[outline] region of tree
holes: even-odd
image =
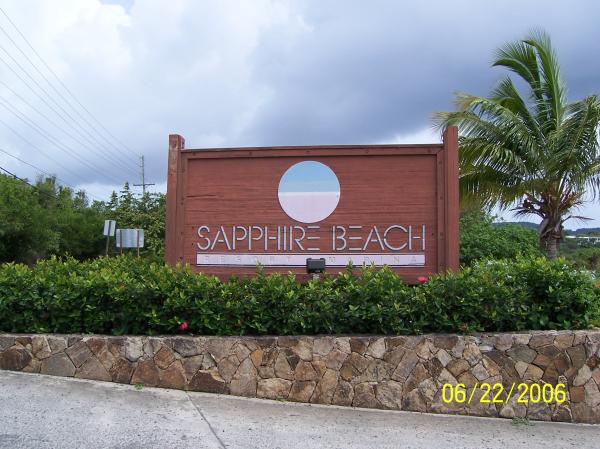
[[[14,261],[28,263],[53,255],[70,255],[79,259],[94,257],[102,252],[104,240],[102,236],[102,218],[97,207],[89,207],[87,198],[83,190],[76,193],[69,187],[60,186],[54,177],[39,178],[33,186],[22,180],[0,175],[0,262]]]
[[[541,255],[537,246],[537,235],[536,231],[517,224],[494,223],[494,217],[481,210],[472,210],[461,214],[460,221],[460,264],[465,265],[470,265],[477,260],[486,258],[501,259],[513,259],[519,255],[532,256]]]
[[[43,194],[20,180],[0,174],[0,263],[13,261],[30,263],[58,249],[59,236],[49,225],[48,217],[40,203]]]
[[[51,228],[59,234],[59,245],[55,255],[70,255],[78,259],[85,259],[95,257],[103,252],[105,238],[102,235],[103,219],[97,207],[89,205],[89,201],[84,191],[74,192],[72,188],[59,185],[52,176],[36,182],[37,191],[47,193],[39,197],[45,200],[42,204],[49,218]]]
[[[116,220],[118,228],[137,228],[144,229],[144,242],[145,248],[141,251],[142,255],[160,258],[164,257],[164,243],[166,208],[165,195],[161,193],[145,193],[138,198],[132,193],[128,183],[126,183],[118,196],[114,191],[108,202],[102,203],[100,208],[105,219],[112,219]]]
[[[517,215],[535,215],[541,218],[538,233],[540,247],[551,259],[557,256],[563,231],[563,223],[574,216],[573,211],[583,204],[586,191],[597,200],[600,186],[600,163],[598,143],[598,125],[600,121],[600,103],[595,94],[571,103],[567,101],[565,85],[561,76],[557,58],[547,33],[535,32],[524,40],[508,44],[497,50],[494,66],[504,67],[523,80],[527,95],[522,96],[513,79],[508,75],[499,82],[488,98],[462,93],[456,95],[457,111],[436,113],[435,120],[439,128],[454,125],[459,127],[459,148],[461,199],[468,202],[475,199],[490,207],[498,204],[503,210],[513,206]]]

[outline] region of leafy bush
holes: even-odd
[[[478,331],[486,330],[507,331],[534,329],[569,329],[586,327],[600,296],[590,273],[576,269],[562,259],[550,261],[542,257],[518,257],[514,260],[483,260],[446,277],[436,277],[423,286],[426,304],[436,310],[430,316],[433,321],[424,326],[424,330],[429,332]]]
[[[600,247],[581,247],[574,250],[566,251],[563,252],[563,257],[572,262],[575,266],[586,269],[592,270],[596,270],[600,269]]]
[[[109,201],[103,202],[94,201],[91,205],[84,191],[75,192],[69,187],[61,186],[54,177],[40,178],[32,185],[0,173],[0,262],[12,262],[33,263],[37,260],[54,255],[61,256],[70,255],[78,259],[86,259],[95,257],[105,252],[105,239],[102,235],[103,223],[104,219],[116,219],[118,228],[143,228],[145,236],[145,246],[141,251],[141,256],[163,260],[164,252],[165,218],[165,195],[161,193],[146,193],[140,196],[133,194],[127,182],[118,196],[114,191]],[[111,253],[118,253],[113,238],[109,249]]]
[[[26,263],[30,263],[50,255],[61,255],[68,254],[81,259],[95,256],[100,253],[103,247],[102,228],[102,218],[97,208],[89,206],[85,192],[75,192],[70,188],[58,185],[54,177],[41,178],[32,186],[20,180],[0,174],[0,262],[16,261]]]
[[[188,322],[188,333],[211,335],[274,334],[409,334],[429,332],[513,331],[531,329],[570,329],[588,327],[597,308],[599,295],[590,273],[577,270],[563,260],[551,261],[533,257],[499,261],[480,261],[456,273],[433,277],[424,284],[410,287],[389,269],[366,269],[356,276],[350,268],[339,274],[301,284],[291,275],[266,275],[260,272],[254,277],[221,282],[215,277],[195,274],[187,267],[172,268],[161,263],[123,256],[81,262],[71,259],[60,260],[55,258],[42,261],[31,267],[13,263],[0,265],[0,331],[125,334],[174,334],[181,322]]]
[[[478,260],[488,258],[498,259],[513,258],[518,255],[535,256],[541,255],[538,244],[538,236],[536,231],[519,225],[511,224],[494,224],[492,217],[481,211],[472,211],[462,215],[460,221],[460,264],[469,265]]]
[[[140,252],[143,257],[164,259],[164,248],[166,209],[166,196],[162,193],[156,193],[146,192],[140,196],[134,194],[127,181],[118,195],[114,191],[108,201],[96,204],[102,216],[108,219],[116,220],[118,228],[125,228],[144,229],[144,247]],[[114,254],[120,251],[112,244],[108,252]]]

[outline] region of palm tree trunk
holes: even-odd
[[[546,217],[540,224],[538,229],[539,235],[539,243],[541,251],[545,253],[549,259],[556,259],[558,256],[560,244],[562,237],[562,218],[558,213]]]
[[[547,249],[548,258],[552,260],[558,258],[559,242],[557,238],[556,238],[550,238]]]
[[[555,234],[551,233],[545,236],[540,236],[539,246],[540,244],[540,250],[546,254],[548,258],[552,260],[557,258],[558,256],[560,245],[560,237],[557,237]]]

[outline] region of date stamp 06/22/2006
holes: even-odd
[[[455,385],[448,383],[444,384],[442,388],[442,401],[447,404],[454,403],[464,403],[471,404],[473,400],[480,403],[507,403],[513,396],[517,396],[516,403],[538,403],[543,402],[548,404],[553,403],[563,404],[567,399],[566,387],[561,382],[555,385],[549,384],[545,384],[541,385],[536,383],[529,384],[525,383],[512,383],[508,389],[502,383],[497,383],[491,384],[485,382],[481,384],[477,383],[472,387],[467,387],[461,383]],[[479,390],[479,394],[475,395]]]

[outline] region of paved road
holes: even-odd
[[[515,426],[508,420],[409,413],[287,403],[151,388],[137,389],[133,386],[0,371],[0,448],[14,449],[55,448],[157,448],[308,449],[317,448],[364,449],[411,448],[436,449],[477,448],[529,448],[599,448],[600,426],[553,423],[536,423],[531,426]]]

